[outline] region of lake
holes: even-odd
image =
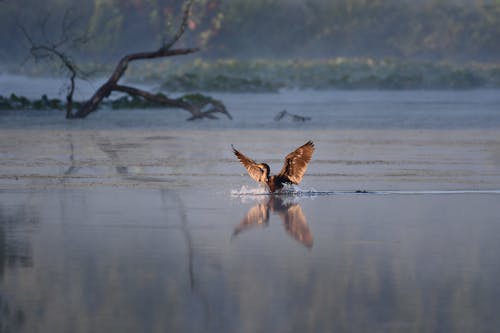
[[[67,121],[59,111],[0,111],[0,331],[24,332],[390,332],[413,331],[440,332],[497,332],[500,324],[496,311],[500,304],[500,93],[490,90],[469,91],[285,91],[278,94],[215,94],[226,103],[235,120],[185,122],[188,113],[176,110],[102,110],[84,120]],[[230,143],[253,159],[267,162],[276,173],[285,155],[309,139],[316,143],[316,153],[296,194],[268,196],[253,182],[231,152]],[[0,78],[0,93],[7,95],[9,80],[25,94],[37,98],[44,89],[58,89],[56,80],[25,81],[19,78]],[[286,119],[277,122],[272,119],[283,109],[312,119],[304,123]]]

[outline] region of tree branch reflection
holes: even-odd
[[[12,332],[17,331],[24,327],[26,319],[25,310],[18,305],[15,298],[11,295],[2,292],[3,288],[4,277],[9,270],[14,271],[20,267],[26,268],[33,267],[33,256],[32,241],[30,236],[34,228],[38,227],[39,219],[37,212],[32,210],[29,204],[25,204],[11,207],[5,206],[0,202],[0,332]]]

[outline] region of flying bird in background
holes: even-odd
[[[303,177],[310,161],[315,148],[312,141],[309,141],[286,156],[284,164],[280,172],[276,175],[271,176],[269,164],[263,163],[258,163],[242,154],[231,145],[234,153],[239,160],[246,169],[251,178],[262,184],[266,184],[272,194],[273,193],[283,188],[284,184],[299,184]]]

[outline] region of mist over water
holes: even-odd
[[[164,108],[150,109],[113,110],[104,108],[83,121],[66,121],[62,111],[1,111],[0,116],[0,127],[8,128],[15,127],[27,128],[32,127],[71,129],[113,128],[198,129],[298,129],[302,130],[329,129],[476,129],[484,128],[491,129],[500,127],[500,115],[498,108],[500,97],[495,89],[479,89],[477,90],[411,90],[407,91],[351,90],[331,90],[327,91],[303,90],[283,90],[277,93],[210,93],[213,97],[223,101],[235,120],[222,119],[210,122],[185,122],[189,115],[184,111]],[[54,98],[61,95],[61,81],[56,79],[45,79],[27,80],[21,76],[0,76],[0,90],[5,95],[15,87],[18,94],[37,99],[45,93]],[[90,83],[82,83],[77,93],[79,99],[88,98],[100,81],[94,81]],[[286,118],[275,122],[275,116],[285,109],[289,113],[311,118],[304,122]],[[143,84],[143,87],[154,91],[157,87]],[[174,93],[172,97],[179,95]]]

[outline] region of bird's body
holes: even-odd
[[[309,141],[286,156],[284,164],[280,172],[276,175],[271,176],[269,166],[265,163],[257,163],[241,153],[233,147],[233,152],[247,170],[250,176],[256,181],[262,184],[266,184],[272,194],[273,193],[283,188],[284,184],[299,184],[307,168],[307,166],[312,157],[314,150],[314,145],[312,141]]]

